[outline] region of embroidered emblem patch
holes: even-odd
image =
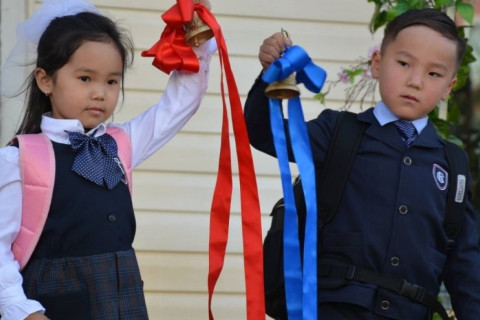
[[[442,191],[446,189],[448,184],[448,172],[437,164],[433,164],[433,169],[432,171],[434,180],[438,188]]]

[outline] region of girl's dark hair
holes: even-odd
[[[427,8],[425,9],[412,9],[405,12],[395,18],[386,26],[384,36],[381,47],[382,52],[396,37],[400,31],[410,26],[421,25],[428,27],[436,31],[446,38],[455,42],[457,47],[457,56],[456,67],[460,66],[462,60],[465,52],[466,45],[463,39],[459,35],[454,21],[443,12],[439,10],[431,8]]]
[[[55,73],[67,63],[74,52],[86,41],[106,42],[112,42],[117,48],[122,58],[123,67],[122,74],[123,80],[126,69],[133,61],[133,56],[134,50],[133,43],[128,33],[120,28],[110,19],[101,15],[89,12],[83,12],[74,15],[59,17],[52,20],[40,38],[37,50],[37,60],[36,67],[44,69],[47,75],[54,77]],[[29,77],[29,83],[27,89],[27,102],[24,116],[21,124],[16,134],[38,133],[41,132],[40,126],[42,113],[51,111],[51,105],[49,97],[44,94],[39,88],[33,73]],[[123,84],[122,86],[122,94],[124,93]]]

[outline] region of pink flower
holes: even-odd
[[[341,67],[341,71],[338,74],[339,80],[344,83],[349,83],[350,81],[350,76],[345,72],[343,67]]]
[[[373,78],[372,75],[370,67],[367,68],[369,69],[366,69],[362,75],[363,78],[371,79]]]

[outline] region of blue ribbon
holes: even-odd
[[[303,271],[301,261],[296,208],[291,177],[283,116],[281,110],[281,100],[273,99],[269,100],[271,126],[277,158],[279,163],[285,207],[284,228],[284,273],[288,320],[317,319],[317,208],[315,178],[315,171],[310,144],[300,100],[297,96],[289,100],[288,107],[288,129],[290,133],[293,153],[299,170],[306,203],[306,221],[303,264]],[[326,77],[326,72],[321,68],[315,65],[304,49],[298,46],[288,47],[282,57],[273,62],[263,75],[263,80],[268,83],[284,79],[296,71],[296,83],[303,83],[311,91],[316,93],[320,92]]]

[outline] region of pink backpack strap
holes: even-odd
[[[118,154],[122,165],[125,171],[125,175],[127,179],[127,181],[129,188],[131,194],[132,192],[132,153],[130,139],[125,131],[117,127],[107,127],[107,133],[109,134],[116,140],[118,149]]]
[[[52,143],[45,134],[29,134],[27,135],[20,135],[16,137],[19,144],[19,165],[22,182],[22,214],[21,227],[18,235],[12,245],[12,251],[15,258],[20,264],[20,270],[24,267],[30,258],[38,242],[46,221],[50,207],[52,196],[55,177],[55,160]]]

